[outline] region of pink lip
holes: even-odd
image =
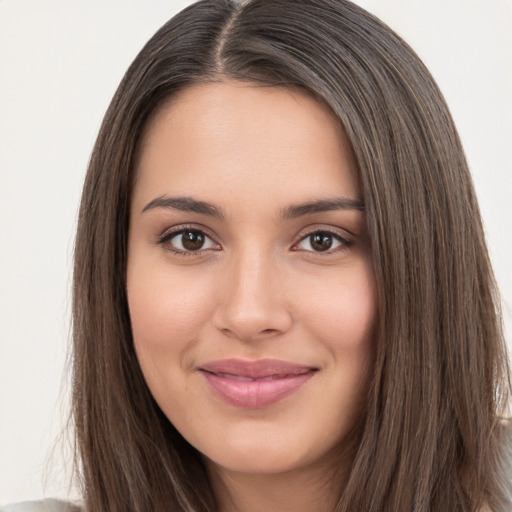
[[[317,371],[316,367],[295,364],[284,361],[269,359],[263,359],[256,361],[246,361],[238,359],[226,359],[205,364],[201,366],[199,370],[217,395],[226,402],[237,407],[256,409],[265,407],[276,403],[300,388]]]

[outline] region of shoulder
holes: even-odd
[[[46,499],[42,500],[22,502],[1,507],[0,512],[80,512],[80,507],[71,503],[55,499]]]

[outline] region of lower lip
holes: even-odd
[[[315,374],[311,371],[297,375],[290,375],[274,379],[268,380],[241,381],[218,375],[204,371],[201,372],[213,390],[223,401],[240,408],[254,409],[266,407],[278,402],[298,390],[308,380]]]

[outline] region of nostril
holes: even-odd
[[[260,334],[276,334],[274,333],[279,332],[275,329],[265,329],[263,330],[262,330]]]

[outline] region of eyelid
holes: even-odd
[[[215,238],[211,233],[209,228],[201,224],[191,223],[187,223],[183,224],[179,224],[167,227],[156,237],[158,241],[159,240],[164,238],[169,235],[177,233],[188,229],[193,230],[200,231],[212,238]]]
[[[331,255],[350,248],[354,244],[354,240],[352,240],[343,233],[346,233],[353,236],[351,233],[344,229],[323,225],[316,225],[312,226],[309,226],[301,231],[297,236],[297,241],[293,242],[292,249],[294,251],[302,251],[296,248],[301,242],[316,233],[328,233],[332,235],[342,244],[333,250],[317,251],[301,250],[305,252],[321,255]]]
[[[217,241],[215,236],[211,234],[209,229],[204,226],[197,224],[183,224],[166,228],[161,234],[157,236],[155,242],[159,245],[163,245],[170,241],[174,237],[188,230],[192,231],[196,231],[204,234],[206,238],[210,239],[217,247],[215,248],[199,249],[195,251],[184,251],[174,247],[166,247],[166,250],[179,255],[189,256],[200,255],[208,251],[221,249],[221,244]]]

